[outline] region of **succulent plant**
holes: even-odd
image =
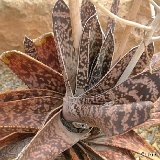
[[[53,30],[54,34],[48,33],[34,40],[25,37],[24,43],[25,53],[17,51],[9,51],[2,54],[0,58],[28,87],[28,89],[9,91],[0,94],[0,155],[1,159],[14,158],[21,160],[50,160],[54,159],[79,160],[103,160],[107,159],[130,160],[135,160],[134,153],[136,153],[140,156],[144,156],[149,159],[158,159],[160,153],[136,133],[133,129],[147,126],[160,124],[160,71],[159,67],[153,68],[151,73],[148,67],[154,53],[154,46],[151,42],[146,48],[128,79],[118,85],[119,80],[132,58],[138,47],[137,45],[126,54],[114,65],[112,65],[112,60],[114,49],[114,38],[113,34],[114,28],[114,21],[109,21],[108,29],[105,35],[102,31],[94,5],[88,0],[83,1],[81,9],[81,19],[83,30],[78,51],[76,51],[73,44],[70,11],[63,0],[58,0],[55,5],[53,11]],[[114,1],[112,8],[117,13],[118,1]],[[156,154],[152,158],[149,153]]]

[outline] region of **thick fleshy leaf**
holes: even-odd
[[[95,20],[92,21],[92,25],[90,27],[90,31],[89,33],[90,37],[90,41],[89,48],[90,46],[89,53],[89,76],[91,76],[91,74],[96,63],[97,59],[98,56],[102,45],[103,33],[98,19],[98,15],[97,17],[96,15]],[[87,23],[86,24],[87,26]]]
[[[48,96],[60,98],[62,99],[64,95],[60,93],[52,91],[53,90],[39,89],[24,89],[26,90],[21,90],[9,91],[0,93],[0,102],[4,102],[11,101],[19,100],[29,98],[40,97],[44,96]]]
[[[113,33],[114,31],[116,22],[115,24],[115,20],[113,20],[113,19],[109,17],[107,21],[108,22],[106,28],[106,36],[111,29],[112,31]],[[117,15],[117,14],[119,10],[119,8],[120,0],[113,0],[110,11],[114,14]]]
[[[69,132],[63,125],[61,122],[60,117],[60,112],[57,114],[49,121],[47,123],[38,133],[33,139],[31,142],[19,156],[19,160],[33,159],[36,160],[51,160],[55,158],[61,153],[69,148],[79,141],[85,134],[86,133],[81,133],[81,134]]]
[[[106,158],[108,160],[135,160],[134,156],[133,155],[130,151],[127,150],[114,147],[110,146],[100,145],[95,144],[97,145],[92,144],[94,145],[91,145],[92,148],[102,156]]]
[[[146,101],[150,101],[155,102],[160,96],[160,82],[159,84],[160,78],[160,70],[156,70],[158,71],[154,71],[152,75],[149,71],[147,71],[142,73],[127,80],[121,84],[107,91],[104,90],[103,89],[103,88],[98,88],[100,89],[96,91],[100,93],[102,92],[102,89],[104,91],[104,93],[94,96],[86,97],[82,97],[78,99],[77,100],[81,102],[83,104],[103,104],[107,102],[113,101],[116,104],[122,104],[132,102]]]
[[[81,10],[81,18],[82,26],[84,27],[88,19],[95,14],[96,14],[96,9],[93,3],[92,3],[88,0],[84,0],[82,1]]]
[[[32,133],[18,133],[14,132],[6,136],[2,139],[0,139],[0,149],[4,148],[4,147],[9,145],[17,141],[20,141],[28,137],[31,137],[35,135]]]
[[[111,146],[127,150],[137,153],[140,155],[144,152],[145,153],[149,155],[149,153],[154,153],[158,155],[158,153],[156,149],[152,146],[149,144],[135,132],[132,130],[122,135],[117,136],[107,139],[107,137],[103,134],[97,136],[97,138],[90,140],[86,141],[89,143],[91,143],[95,145],[102,145]],[[151,156],[150,158],[152,158]]]
[[[24,52],[28,55],[34,58],[36,57],[37,53],[36,48],[34,43],[31,39],[26,36],[25,37],[23,42],[24,48]]]
[[[152,113],[152,117],[147,121],[143,124],[139,126],[142,127],[147,127],[147,128],[152,126],[156,126],[160,125],[160,97],[154,104],[154,109]]]
[[[57,45],[59,46],[58,55],[59,53],[59,59],[61,66],[63,77],[65,85],[66,91],[65,95],[68,96],[73,96],[73,91],[71,87],[71,86],[67,72],[66,65],[65,67],[65,62],[61,48],[59,42],[60,42],[60,38],[58,33],[57,31],[57,36],[56,36],[58,43]]]
[[[97,59],[97,61],[92,73],[90,83],[93,85],[97,83],[105,74],[109,71],[111,63],[114,50],[114,40],[113,35],[111,29],[107,36],[101,48],[99,55]]]
[[[34,42],[36,49],[37,52],[36,59],[41,62],[52,68],[52,69],[57,71],[57,72],[61,73],[60,63],[59,62],[58,55],[55,42],[54,37],[52,33],[49,33],[45,34],[38,38],[34,40]]]
[[[65,87],[63,79],[63,76],[59,73],[53,70],[49,67],[38,61],[20,52],[16,51],[11,51],[3,53],[0,57],[0,60],[4,62],[21,80],[23,80],[26,85],[30,88],[48,89],[51,90],[65,94]]]
[[[85,151],[83,147],[81,147],[78,143],[74,145],[69,149],[63,152],[63,154],[66,160],[91,160],[88,155],[86,151]]]
[[[29,145],[27,144],[31,141],[32,137],[31,137],[24,139],[20,141],[17,141],[7,146],[0,150],[0,159],[3,160],[7,160],[16,158],[18,155],[26,145]]]
[[[11,131],[6,132],[0,131],[0,132],[0,140],[9,135],[14,132]]]
[[[82,141],[80,141],[79,143],[78,141],[78,146],[84,149],[88,156],[89,156],[90,160],[106,160],[106,158],[105,158],[99,154],[99,153],[94,150],[88,145]]]
[[[102,34],[101,30],[97,17],[96,13],[94,16],[93,16],[87,21],[83,31],[81,40],[80,44],[79,57],[78,71],[77,75],[76,88],[76,94],[78,94],[78,95],[84,92],[84,91],[87,86],[89,78],[89,75],[91,71],[94,66],[93,62],[97,57],[101,47],[102,43]]]
[[[70,15],[70,12],[68,7],[64,2],[63,0],[58,0],[55,5],[53,11],[53,30],[55,38],[56,44],[60,44],[57,46],[57,50],[59,53],[61,49],[62,53],[63,57],[64,55],[64,63],[66,67],[66,71],[68,75],[69,81],[72,88],[72,92],[74,92],[75,88],[76,75],[77,65],[77,56],[75,52],[75,50],[73,46],[72,31]],[[58,40],[57,38],[58,35]]]
[[[154,44],[152,43],[148,45],[147,50],[148,51],[143,52],[143,53],[140,59],[137,63],[131,74],[131,76],[141,73],[144,69],[150,65],[150,62],[153,56],[154,52]]]
[[[101,105],[84,105],[76,103],[72,102],[68,103],[68,106],[66,105],[63,111],[63,114],[65,118],[69,121],[77,122],[81,122],[89,125],[90,126],[95,126],[100,128],[103,130],[107,137],[113,137],[111,136],[122,134],[143,123],[148,120],[151,116],[151,110],[153,107],[153,103],[151,102],[146,102],[132,103],[120,105],[111,105],[107,104]]]
[[[31,98],[20,100],[5,102],[1,102],[0,105],[0,118],[1,116],[0,123],[0,129],[1,131],[5,131],[28,132],[33,132],[37,131],[40,127],[42,127],[44,121],[49,112],[56,108],[57,107],[62,103],[62,100],[58,98],[50,97],[37,97],[35,98]]]
[[[87,95],[95,95],[99,93],[99,94],[109,89],[114,87],[118,81],[121,76],[128,65],[137,49],[137,47],[131,49],[121,60],[117,62],[103,78],[92,88],[87,92]],[[133,71],[133,74],[136,74],[141,72],[147,67],[148,63],[148,61],[146,57],[146,53],[144,52],[138,62]],[[154,52],[153,45],[152,43],[148,48],[148,54],[150,57],[151,58]]]

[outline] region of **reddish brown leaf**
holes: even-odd
[[[37,52],[36,59],[41,62],[52,68],[54,70],[60,73],[61,73],[60,63],[59,62],[56,46],[54,38],[52,33],[49,33],[45,34],[38,38],[34,40],[34,42],[36,49]]]
[[[31,39],[26,36],[25,37],[23,43],[24,46],[24,50],[26,54],[34,58],[36,57],[37,53],[36,48],[34,43]]]
[[[85,88],[87,87],[90,74],[95,64],[93,63],[97,57],[101,47],[102,43],[102,34],[101,30],[97,17],[97,15],[94,15],[87,21],[83,31],[81,40],[80,44],[79,57],[78,71],[77,75],[76,88],[76,94],[78,95],[84,92]]]
[[[132,130],[122,135],[119,135],[108,139],[105,135],[100,135],[96,138],[88,141],[88,143],[91,143],[95,145],[104,145],[111,146],[123,149],[137,153],[138,153],[140,156],[143,152],[147,154],[146,155],[150,153],[154,153],[158,155],[159,154],[155,148],[149,144],[135,132]],[[149,156],[148,158],[150,158]]]
[[[105,158],[101,155],[88,145],[82,141],[78,142],[78,145],[82,147],[80,148],[84,147],[83,148],[90,158],[91,160],[95,160],[93,159],[98,160],[106,160],[106,158]]]
[[[63,152],[63,154],[66,160],[91,160],[88,155],[88,154],[82,146],[81,147],[78,143],[74,145],[73,144],[72,148],[69,149]]]
[[[69,132],[62,124],[60,120],[60,112],[57,114],[49,121],[47,123],[38,133],[34,138],[29,145],[19,156],[19,160],[33,159],[36,160],[45,160],[43,159],[50,160],[56,158],[58,155],[64,151],[69,148],[80,140],[85,134],[81,134]]]
[[[31,137],[35,135],[32,133],[18,133],[14,132],[6,136],[2,139],[0,139],[0,149],[4,148],[4,147],[9,145],[17,141],[20,141],[28,137]]]
[[[4,52],[0,57],[1,62],[2,61],[10,67],[13,72],[17,74],[17,76],[25,82],[25,84],[29,86],[29,88],[36,88],[43,89],[47,89],[62,93],[64,94],[65,92],[65,87],[63,79],[63,76],[59,73],[53,70],[49,67],[34,59],[20,52],[14,51]]]
[[[68,101],[68,105],[64,102],[63,114],[65,118],[69,121],[80,122],[87,124],[90,126],[95,126],[102,129],[108,138],[109,137],[113,137],[111,136],[122,134],[143,123],[148,120],[151,116],[151,110],[153,107],[153,103],[149,102],[129,103],[130,104],[116,105],[111,105],[107,104],[101,105],[84,105],[80,104],[70,101],[70,104]]]
[[[31,141],[32,137],[31,137],[24,139],[20,141],[17,141],[7,146],[0,150],[0,159],[3,160],[7,160],[16,158],[18,155],[26,145],[29,145],[27,144]]]
[[[107,158],[107,160],[136,160],[131,152],[127,150],[114,147],[110,146],[100,145],[95,144],[97,145],[91,145],[92,148],[102,156],[105,158]]]
[[[77,56],[75,52],[75,50],[73,46],[72,31],[71,25],[70,12],[68,7],[64,2],[63,0],[58,0],[55,5],[53,11],[53,30],[55,38],[55,40],[58,45],[57,46],[57,51],[60,52],[62,51],[62,55],[64,56],[63,60],[66,67],[66,73],[67,71],[69,81],[72,88],[72,92],[74,92],[75,88],[76,73],[77,67]],[[58,40],[57,38],[58,36]]]
[[[4,132],[10,131],[23,132],[34,132],[38,130],[43,124],[45,119],[49,112],[56,108],[58,106],[62,103],[62,100],[58,98],[50,97],[38,97],[34,98],[31,98],[20,100],[5,102],[1,102],[0,105],[0,118],[1,116],[0,123],[0,130]]]
[[[114,50],[114,40],[113,35],[111,29],[107,36],[101,48],[99,55],[97,59],[97,61],[92,73],[90,83],[93,85],[97,83],[108,71],[110,68],[111,63]]]
[[[152,75],[149,71],[147,71],[131,78],[127,80],[121,84],[107,91],[104,90],[104,93],[95,96],[87,97],[89,98],[82,97],[78,99],[80,100],[76,99],[79,101],[83,104],[103,104],[107,102],[113,101],[116,104],[121,104],[133,102],[146,101],[150,101],[155,102],[160,96],[160,91],[159,93],[160,87],[160,82],[159,84],[160,78],[160,70],[156,70]],[[96,90],[101,93],[103,89],[104,88],[100,88],[100,90]]]
[[[87,95],[94,95],[102,93],[107,90],[114,87],[118,81],[121,76],[128,65],[137,49],[137,47],[136,47],[132,49],[121,59],[121,60],[117,62],[103,78],[92,88],[87,92]],[[146,68],[149,63],[147,58],[146,57],[146,53],[144,52],[141,57],[137,64],[137,65],[133,71],[133,74],[136,74],[141,72]],[[153,44],[150,44],[148,48],[148,54],[150,58],[151,58],[154,52]]]
[[[84,27],[88,19],[96,13],[96,9],[94,5],[93,6],[93,2],[92,4],[89,0],[84,0],[82,1],[81,10],[81,18],[82,26]]]
[[[0,93],[0,102],[4,102],[11,101],[19,100],[29,98],[37,97],[48,96],[60,98],[63,98],[64,95],[60,93],[52,91],[53,90],[39,89],[24,89],[26,90],[21,90],[9,91]]]

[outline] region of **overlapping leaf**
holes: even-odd
[[[64,84],[63,77],[61,74],[53,70],[49,67],[30,57],[20,52],[14,51],[9,51],[11,52],[6,52],[2,54],[0,58],[15,74],[30,88],[48,89],[59,92],[64,94],[65,92],[65,88]]]
[[[131,49],[121,60],[117,62],[101,80],[87,92],[87,95],[94,95],[102,93],[107,90],[114,87],[118,81],[120,77],[123,73],[126,68],[131,60],[137,48],[136,46],[135,48]],[[146,58],[146,52],[143,53],[140,59],[134,69],[132,73],[133,74],[137,74],[143,71],[149,63],[149,61],[152,58],[154,51],[153,43],[148,46],[148,56],[150,59]]]
[[[148,70],[140,74],[149,64],[149,62],[154,52],[153,44],[150,44],[147,51],[145,51],[131,74],[131,78],[116,87],[116,85],[120,77],[123,73],[138,47],[134,48],[127,54],[114,66],[110,69],[114,46],[113,33],[115,24],[112,20],[108,22],[110,31],[107,31],[107,36],[102,44],[103,36],[94,5],[89,0],[84,0],[82,3],[81,13],[83,32],[80,45],[80,51],[78,56],[73,46],[70,12],[63,0],[58,0],[53,10],[53,22],[55,40],[52,34],[46,34],[39,38],[33,41],[26,37],[24,43],[25,51],[29,56],[19,52],[13,51],[5,53],[1,56],[1,60],[5,62],[29,87],[30,89],[18,91],[13,91],[0,94],[0,128],[1,135],[0,140],[2,149],[0,151],[0,158],[15,158],[24,146],[28,145],[18,157],[19,160],[35,159],[42,160],[46,159],[49,160],[54,159],[61,153],[64,160],[74,159],[75,160],[94,160],[92,159],[100,160],[109,159],[130,160],[135,159],[132,152],[140,153],[141,152],[155,152],[156,150],[148,144],[134,132],[131,130],[135,127],[150,124],[158,124],[160,119],[160,107],[158,98],[160,97],[160,70],[154,70],[152,75]],[[63,109],[63,115],[66,111],[70,112],[68,120],[78,121],[93,127],[89,135],[90,130],[86,130],[82,133],[75,133],[62,124],[61,113]],[[119,0],[114,0],[110,11],[116,14],[118,12]],[[107,134],[104,136],[98,135],[100,130],[99,128]],[[67,100],[63,102],[63,107],[61,106],[64,95]],[[26,137],[34,136],[30,132],[37,135],[32,139]],[[73,97],[73,94],[77,95],[84,94],[80,97]],[[92,86],[90,90],[85,93],[83,92]],[[66,123],[73,124],[67,120]],[[62,116],[67,118],[67,114]],[[77,81],[77,89],[76,86],[76,79]],[[115,137],[111,136],[119,135]]]
[[[70,13],[69,9],[63,0],[58,0],[55,5],[53,11],[53,31],[55,36],[55,40],[57,44],[61,44],[57,46],[57,48],[58,52],[62,51],[64,58],[64,62],[68,76],[70,84],[72,88],[72,92],[74,92],[75,88],[75,81],[77,65],[77,56],[75,52],[75,50],[73,46],[72,31],[70,15]],[[59,38],[57,40],[57,33]]]
[[[95,64],[94,63],[96,60],[102,44],[102,33],[97,17],[97,15],[95,14],[87,21],[83,31],[81,40],[80,44],[79,57],[78,69],[76,85],[76,94],[80,94],[83,93],[88,84],[89,78]]]

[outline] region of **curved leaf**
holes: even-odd
[[[149,144],[135,132],[132,130],[122,135],[120,135],[107,139],[107,138],[104,134],[97,136],[97,138],[90,140],[86,141],[89,143],[93,143],[91,144],[98,145],[111,146],[123,149],[134,152],[140,155],[144,152],[145,153],[149,155],[149,153],[154,153],[158,155],[159,154],[155,148]],[[147,157],[151,159],[153,158],[151,157]]]
[[[0,93],[0,102],[5,102],[18,100],[30,98],[37,97],[49,96],[54,97],[60,98],[62,99],[64,95],[60,93],[49,90],[43,89],[24,89],[26,90],[21,90],[9,91]]]
[[[97,83],[105,74],[109,71],[111,63],[114,50],[114,40],[113,35],[111,30],[110,30],[105,40],[102,45],[99,55],[97,59],[97,61],[92,73],[90,81],[92,82],[89,82],[93,85]]]
[[[73,46],[72,31],[71,25],[70,12],[68,7],[64,2],[63,0],[58,0],[55,5],[53,9],[53,15],[52,13],[53,19],[53,30],[55,38],[56,43],[60,45],[57,45],[57,50],[59,53],[61,49],[62,53],[66,70],[69,80],[72,90],[73,93],[75,89],[76,72],[77,68],[77,56],[75,52],[75,50]],[[58,40],[57,38],[58,36]]]
[[[97,15],[94,15],[87,21],[83,31],[81,40],[80,44],[79,57],[79,61],[77,74],[76,89],[76,94],[78,95],[84,92],[84,91],[88,84],[89,77],[91,73],[94,66],[93,62],[96,60],[102,44],[102,34],[101,30],[97,17]]]
[[[150,101],[155,102],[160,96],[160,91],[159,93],[160,87],[160,82],[159,84],[160,78],[160,70],[157,70],[152,74],[148,71],[142,73],[127,80],[121,84],[107,91],[103,90],[105,91],[101,94],[94,96],[86,97],[82,97],[76,100],[79,101],[83,104],[103,104],[107,102],[113,101],[116,104],[121,104],[133,102],[146,101]],[[99,91],[97,88],[97,92],[102,93],[100,92],[104,89],[103,88],[99,88]]]
[[[0,57],[0,60],[4,62],[23,82],[30,88],[48,89],[51,90],[65,94],[65,87],[63,79],[63,76],[59,73],[53,70],[49,67],[38,61],[20,52],[16,51],[11,51],[3,53]]]
[[[59,58],[58,60],[58,55],[55,42],[54,38],[52,33],[49,33],[45,34],[38,38],[34,40],[35,47],[37,52],[36,59],[41,62],[52,68],[54,70],[55,70],[60,73],[62,72],[60,67]]]
[[[24,48],[24,52],[28,55],[34,58],[36,57],[37,53],[36,48],[34,43],[31,39],[26,36],[25,37],[23,42]]]
[[[81,18],[82,26],[84,27],[89,18],[95,14],[96,14],[96,9],[93,3],[92,3],[88,0],[84,0],[82,1],[81,10]]]
[[[94,86],[88,91],[87,90],[87,95],[94,95],[102,93],[107,90],[112,88],[115,87],[116,84],[126,68],[131,60],[138,47],[135,47],[129,51],[123,58],[116,63],[102,79]],[[138,73],[143,71],[147,66],[149,62],[148,63],[148,58],[146,58],[146,53],[144,52],[138,62],[133,71],[133,74],[138,74]],[[150,58],[151,58],[154,52],[153,44],[150,44],[148,48],[148,54]]]
[[[31,142],[19,156],[18,159],[21,160],[31,159],[38,160],[51,160],[55,158],[61,153],[72,146],[80,140],[85,134],[77,134],[68,131],[62,124],[60,118],[60,112],[53,117],[52,117],[50,121],[47,122],[47,123],[38,133],[33,139]]]
[[[36,132],[42,125],[45,119],[49,112],[56,108],[62,103],[62,100],[58,98],[52,97],[37,97],[35,98],[31,98],[13,101],[5,102],[1,102],[0,105],[0,118],[1,116],[0,123],[0,130],[4,132],[10,130],[8,131],[21,132]]]
[[[15,141],[20,141],[28,137],[31,137],[35,135],[32,133],[18,133],[14,132],[10,134],[1,139],[0,140],[0,150],[5,147],[11,144],[17,142]]]

